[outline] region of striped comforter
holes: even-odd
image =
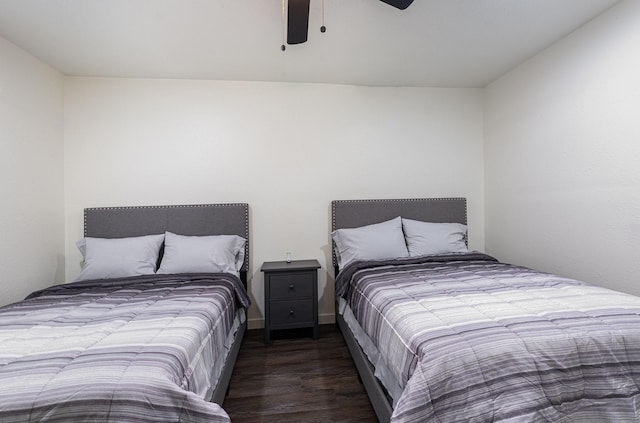
[[[402,387],[391,420],[397,422],[585,422],[599,421],[622,422],[640,421],[640,298],[525,268],[501,263],[478,252],[381,262],[358,262],[345,267],[336,280],[337,293],[346,299],[359,323],[377,347]]]
[[[215,358],[216,346],[223,345],[232,326],[237,306],[248,307],[249,299],[239,279],[235,276],[220,274],[197,275],[153,275],[119,279],[79,282],[55,286],[32,294],[26,300],[0,308],[0,423],[19,422],[229,422],[228,416],[219,405],[205,401],[202,393],[210,388],[211,378],[193,374],[209,370]]]

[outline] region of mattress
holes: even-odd
[[[225,274],[187,274],[183,275],[154,275],[73,283],[54,286],[32,294],[23,301],[0,308],[0,384],[4,387],[0,392],[0,422],[130,421],[143,422],[229,422],[229,417],[219,405],[205,400],[215,386],[215,374],[221,371],[219,363],[225,358],[233,332],[239,326],[240,310],[249,305],[247,293],[237,277]]]
[[[362,333],[356,337],[367,352],[381,377],[395,398],[391,422],[455,421],[538,422],[636,421],[640,415],[640,298],[522,267],[501,263],[489,256],[477,253],[459,253],[406,259],[352,263],[340,272],[336,281],[336,292],[344,301],[344,312],[351,315]]]

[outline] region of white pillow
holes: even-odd
[[[336,245],[336,255],[340,270],[349,263],[355,260],[370,260],[409,257],[402,230],[401,216],[387,221],[356,228],[340,229],[332,232],[332,238]]]
[[[466,252],[468,251],[465,241],[467,230],[467,226],[459,223],[439,223],[425,222],[402,218],[402,224],[410,257],[432,254],[438,254],[456,252]]]
[[[157,273],[161,274],[182,273],[214,273],[223,272],[237,275],[244,262],[244,253],[245,239],[236,235],[192,236],[179,235],[169,232],[165,232],[165,247],[162,261]]]
[[[79,240],[76,244],[82,255],[84,260],[83,266],[80,274],[74,281],[124,277],[150,274],[154,274],[164,234],[137,237],[121,238],[99,238],[87,237]]]

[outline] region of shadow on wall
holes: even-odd
[[[60,284],[66,282],[65,277],[66,279],[65,272],[65,255],[60,253],[56,254],[56,268],[54,276],[54,281],[53,279],[54,284]]]

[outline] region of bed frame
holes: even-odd
[[[419,199],[352,200],[337,200],[332,202],[332,230],[357,227],[380,222],[400,216],[411,219],[441,223],[467,223],[466,198],[425,198]],[[380,422],[389,422],[392,412],[392,401],[385,389],[375,376],[373,366],[369,361],[353,335],[342,315],[338,313],[338,302],[336,298],[336,321],[342,333],[352,357],[360,378],[370,399],[371,403]],[[335,251],[335,245],[333,245],[332,252],[335,275],[339,275]]]
[[[247,276],[250,262],[249,257],[250,248],[248,204],[244,203],[228,204],[145,206],[89,208],[84,210],[84,237],[116,238],[159,234],[168,231],[183,235],[197,236],[216,235],[239,235],[246,239],[244,262],[239,274],[243,284],[247,289]],[[238,330],[215,389],[208,400],[222,405],[228,391],[231,376],[246,329],[246,320]]]

